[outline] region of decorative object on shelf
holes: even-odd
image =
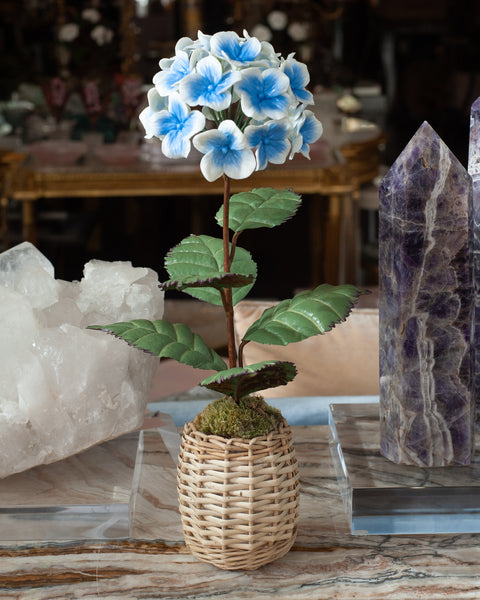
[[[380,284],[380,425],[382,454],[393,462],[428,467],[469,464],[474,450],[474,422],[475,404],[472,391],[471,354],[471,330],[472,290],[470,251],[472,227],[469,221],[472,198],[471,180],[467,172],[426,121],[419,129],[388,172],[380,186],[379,264]]]
[[[480,191],[480,97],[471,105],[470,120],[470,134],[468,160],[468,171],[472,179],[472,213],[471,226],[473,230],[473,247],[472,251],[473,273],[473,304],[474,316],[473,333],[475,342],[472,347],[473,357],[472,361],[473,369],[473,393],[476,400],[476,413],[477,427],[480,426],[480,312]]]
[[[47,464],[78,453],[102,441],[117,437],[142,425],[150,387],[157,364],[155,358],[136,352],[119,341],[85,329],[89,324],[131,318],[135,315],[163,316],[163,294],[158,288],[158,277],[151,269],[135,268],[126,262],[108,262],[92,260],[85,265],[83,278],[78,282],[55,280],[53,264],[30,243],[24,242],[0,254],[0,444],[0,478],[23,471],[39,464]]]
[[[140,116],[148,138],[159,137],[163,153],[170,158],[188,157],[192,144],[201,153],[200,170],[209,182],[224,177],[223,205],[215,216],[223,236],[189,235],[166,255],[165,265],[171,279],[162,284],[163,290],[185,291],[196,298],[223,307],[226,319],[229,365],[184,324],[142,320],[94,326],[127,341],[131,345],[160,357],[173,358],[190,366],[216,371],[200,384],[223,394],[185,427],[178,470],[179,501],[186,544],[197,557],[226,569],[252,569],[268,563],[287,552],[295,540],[298,511],[298,474],[290,432],[279,411],[267,405],[256,392],[285,384],[295,377],[296,369],[292,362],[268,360],[244,366],[242,349],[251,341],[280,346],[326,332],[347,317],[361,292],[353,286],[320,285],[268,309],[247,329],[237,350],[234,335],[234,307],[250,290],[256,278],[256,266],[249,252],[237,245],[241,232],[250,229],[277,227],[296,213],[302,199],[291,191],[266,188],[230,195],[231,179],[245,179],[256,169],[265,169],[269,163],[281,164],[298,152],[309,156],[309,145],[321,135],[321,125],[306,107],[314,101],[306,89],[309,79],[307,67],[290,56],[285,59],[276,54],[272,46],[246,34],[243,38],[232,32],[220,32],[210,36],[199,33],[198,39],[183,38],[176,44],[176,56],[160,61],[161,71],[154,76],[155,87],[148,92],[149,105]]]
[[[56,53],[58,62],[60,66],[59,76],[67,79],[73,76],[80,79],[89,78],[103,74],[117,62],[119,41],[114,33],[114,24],[109,22],[97,8],[91,7],[84,8],[80,11],[69,7],[67,11],[59,16]]]

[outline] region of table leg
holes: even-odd
[[[331,194],[329,197],[329,204],[328,215],[326,220],[325,237],[324,271],[325,282],[333,285],[338,284],[339,280],[340,253],[341,243],[340,236],[341,204],[341,196],[338,194]]]
[[[315,287],[323,282],[323,271],[322,258],[324,253],[324,249],[323,245],[324,239],[323,223],[324,219],[324,211],[321,204],[323,197],[316,195],[312,195],[309,199],[309,236],[310,258],[310,286]]]
[[[34,205],[34,201],[30,200],[22,200],[22,237],[24,241],[30,242],[35,246],[37,242],[37,233],[36,226]]]
[[[357,232],[355,228],[355,212],[356,192],[341,195],[340,204],[340,225],[339,250],[338,283],[342,284],[347,283],[356,284],[358,272],[357,264],[358,258],[358,253],[356,245],[357,241]]]
[[[2,247],[3,251],[8,250],[10,243],[9,239],[8,220],[8,198],[3,196],[0,200],[0,212],[1,210],[0,219],[1,225]]]

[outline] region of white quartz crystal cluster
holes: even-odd
[[[108,262],[93,260],[85,265],[83,278],[78,283],[55,279],[53,265],[32,245],[25,242],[0,254],[0,478],[39,464],[49,463],[79,452],[93,445],[137,428],[142,423],[149,390],[158,360],[103,332],[85,329],[90,324],[104,324],[138,318],[156,319],[163,317],[163,292],[159,291],[157,274],[150,269],[133,267],[130,262]]]

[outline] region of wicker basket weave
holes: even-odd
[[[250,440],[239,438],[228,439],[199,432],[191,422],[184,426],[178,469],[178,492],[183,531],[187,547],[198,558],[224,569],[255,569],[281,557],[291,548],[295,539],[298,518],[299,500],[299,480],[297,462],[292,442],[291,430],[285,421],[274,432]]]

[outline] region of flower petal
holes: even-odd
[[[210,130],[200,133],[195,137],[193,141],[194,147],[202,153],[205,154],[217,148],[222,146],[224,142],[224,135],[217,130]]]
[[[212,36],[210,44],[212,53],[219,57],[223,57],[235,62],[246,63],[253,61],[257,57],[261,50],[261,44],[259,40],[253,37],[246,39],[240,38],[234,31],[218,32]]]
[[[185,77],[180,84],[180,93],[186,102],[191,105],[207,106],[216,111],[221,111],[226,109],[231,103],[231,96],[230,89],[234,82],[237,81],[240,75],[232,72],[223,75],[222,66],[219,60],[211,55],[200,60],[196,67],[196,72]]]
[[[254,155],[249,148],[238,151],[233,151],[227,154],[224,163],[224,171],[227,176],[233,179],[244,179],[250,176],[254,172],[256,165],[256,161]]]
[[[282,69],[289,79],[292,92],[298,101],[307,104],[313,104],[313,95],[309,91],[305,89],[310,80],[307,66],[303,63],[299,62],[294,59],[289,57],[282,65]]]
[[[168,70],[163,70],[157,73],[153,78],[153,82],[158,91],[161,96],[167,96],[177,90],[179,82],[187,75],[191,72],[191,67],[189,58],[187,53],[183,51],[180,51],[173,61]]]
[[[242,110],[244,114],[257,120],[262,121],[266,118],[275,119],[280,119],[286,116],[290,107],[291,99],[288,93],[289,85],[289,80],[287,76],[278,69],[269,68],[263,71],[259,68],[246,69],[242,73],[242,78],[236,86],[236,90],[240,93]]]
[[[162,152],[166,157],[174,159],[187,157],[190,151],[191,145],[190,140],[184,136],[181,132],[171,131],[164,137],[162,144]]]
[[[160,95],[155,87],[148,89],[147,95],[148,103],[152,111],[158,111],[166,109],[168,106],[168,102],[166,97]]]
[[[200,162],[200,168],[203,175],[207,181],[211,182],[214,181],[223,175],[223,163],[219,162],[214,152],[209,152],[203,156]]]
[[[234,179],[242,179],[247,177],[255,170],[255,158],[248,146],[246,137],[232,120],[225,120],[219,126],[218,130],[211,130],[197,135],[194,139],[194,146],[202,152],[206,152],[200,163],[202,173],[208,181],[213,181],[224,173]]]
[[[201,59],[196,66],[197,73],[198,73],[204,78],[212,84],[217,83],[221,80],[222,76],[222,67],[219,60],[212,56],[208,56]]]
[[[305,118],[304,122],[300,129],[301,134],[305,143],[310,144],[318,140],[323,132],[323,127],[321,122],[317,119],[312,111],[306,110],[304,111]]]
[[[151,120],[154,113],[149,105],[143,109],[139,115],[139,119],[145,130],[145,139],[151,139],[155,134],[154,130],[152,126]]]
[[[246,138],[250,146],[256,148],[257,170],[261,170],[266,168],[268,162],[276,164],[282,164],[286,159],[290,149],[290,145],[288,137],[290,132],[290,126],[285,119],[280,121],[272,121],[260,126],[248,126],[245,131]]]
[[[288,89],[290,82],[289,78],[281,71],[279,69],[269,68],[262,72],[263,85],[266,96],[271,97],[275,97],[285,93]]]

